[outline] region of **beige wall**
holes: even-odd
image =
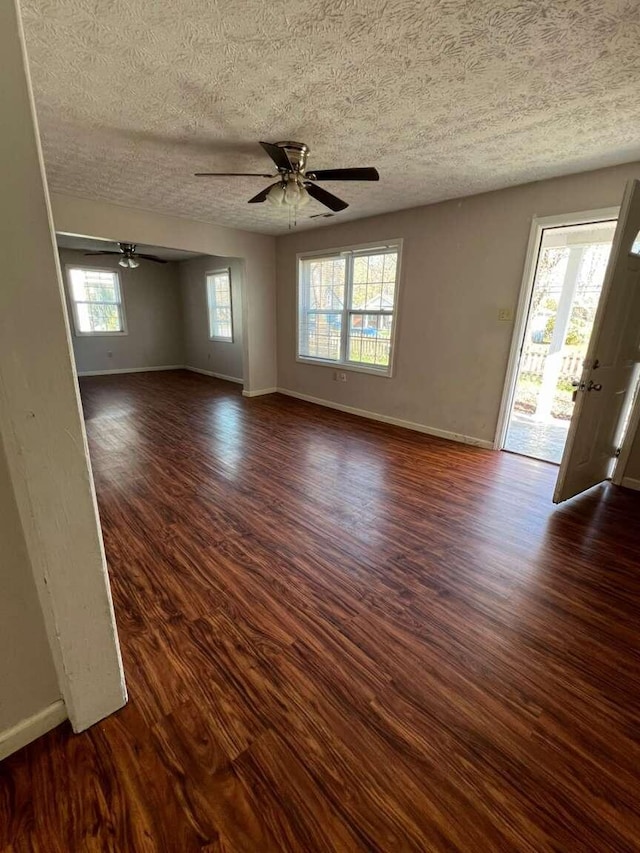
[[[532,217],[574,212],[619,205],[627,178],[640,177],[640,164],[629,165],[539,182],[509,189],[289,235],[277,239],[278,385],[285,389],[486,442],[494,439],[514,324],[497,320],[498,308],[516,309]],[[297,363],[295,301],[297,253],[393,239],[404,238],[394,377],[386,378],[349,371],[346,384],[333,381],[334,368]]]
[[[56,674],[47,638],[43,616],[40,608],[19,516],[15,501],[3,447],[0,442],[0,734],[45,708],[60,698]]]
[[[25,622],[14,636],[17,644],[23,632],[32,633],[36,645],[27,654],[42,653],[43,671],[29,666],[15,674],[15,649],[3,642],[0,648],[1,667],[14,672],[16,683],[0,681],[0,694],[47,702],[53,694],[49,666],[41,643],[43,621],[66,712],[78,731],[123,705],[126,695],[85,437],[74,374],[58,263],[31,91],[25,65],[24,43],[14,2],[0,3],[0,52],[3,62],[3,79],[0,93],[0,254],[2,258],[0,288],[0,434],[4,455],[0,477],[2,533],[10,558],[4,552],[0,600],[18,608],[17,598],[24,591]],[[40,719],[37,732],[23,721],[22,743],[56,722],[41,709],[47,719]],[[33,602],[32,583],[37,591],[40,613]],[[26,579],[25,548],[32,579]],[[14,497],[9,495],[4,459]],[[18,705],[11,706],[11,715],[18,713]]]
[[[110,256],[94,258],[80,251],[61,249],[59,253],[63,272],[76,366],[79,373],[105,370],[184,365],[184,350],[182,308],[177,263],[158,264],[142,260],[137,269],[124,269],[118,265],[118,259]],[[66,269],[67,263],[84,267],[113,269],[119,274],[126,315],[127,334],[120,336],[77,336],[74,331]]]
[[[112,204],[106,202],[81,199],[60,194],[52,194],[53,215],[56,231],[117,241],[124,233],[132,242],[181,249],[207,255],[242,258],[244,264],[243,289],[243,336],[245,392],[251,393],[275,387],[277,379],[276,350],[275,238],[268,236]]]
[[[182,293],[184,323],[185,365],[242,381],[243,377],[243,317],[242,294],[243,263],[240,259],[225,257],[203,257],[179,263],[179,275]],[[210,341],[209,337],[208,314],[205,277],[206,272],[229,268],[232,288],[233,342]]]

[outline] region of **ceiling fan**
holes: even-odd
[[[136,244],[122,242],[118,242],[119,250],[106,250],[85,252],[85,256],[112,255],[120,256],[119,265],[125,268],[135,268],[139,266],[139,259],[144,259],[164,264],[168,262],[154,255],[136,252]]]
[[[308,146],[303,143],[289,141],[274,143],[259,142],[275,164],[277,171],[276,175],[264,173],[195,173],[198,177],[221,176],[247,176],[279,179],[250,199],[248,203],[260,203],[267,201],[277,207],[283,204],[295,208],[304,206],[311,197],[315,199],[333,211],[338,212],[347,208],[349,204],[318,185],[314,182],[327,180],[334,181],[379,181],[379,173],[375,168],[367,167],[314,170],[307,170]]]

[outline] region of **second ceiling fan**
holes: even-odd
[[[286,205],[296,208],[304,206],[311,197],[315,199],[333,211],[338,212],[347,208],[349,204],[318,185],[314,182],[327,180],[334,181],[379,181],[378,171],[372,167],[366,167],[311,170],[307,169],[308,146],[303,143],[288,141],[275,143],[260,142],[260,144],[275,164],[277,171],[276,175],[264,173],[196,173],[197,177],[232,176],[278,178],[276,182],[268,186],[255,196],[248,203],[261,203],[267,201],[275,206]]]
[[[140,259],[152,261],[163,264],[167,263],[167,261],[157,256],[138,252],[136,245],[132,243],[118,242],[118,250],[104,250],[85,252],[86,256],[112,255],[119,256],[120,260],[118,262],[120,266],[127,268],[138,268]]]

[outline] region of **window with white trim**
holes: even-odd
[[[209,325],[209,336],[211,340],[233,342],[233,326],[232,303],[230,269],[206,273],[206,283]]]
[[[76,335],[92,335],[96,336],[126,334],[123,300],[118,273],[114,270],[93,268],[67,267],[69,290],[73,312],[73,318]]]
[[[382,247],[345,249],[328,255],[299,258],[298,283],[298,358],[307,361],[332,363],[389,375],[391,368],[394,329],[398,287],[399,245],[393,244]]]

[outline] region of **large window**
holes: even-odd
[[[91,268],[68,267],[69,288],[73,312],[75,330],[77,335],[114,335],[126,333],[124,310],[118,273],[112,270]]]
[[[230,271],[228,269],[206,273],[206,282],[209,322],[209,336],[211,340],[233,342],[232,302],[231,289]]]
[[[356,369],[372,371],[389,375],[391,370],[394,324],[397,299],[397,285],[400,246],[396,243],[385,247],[347,249],[324,256],[299,258],[298,301],[298,359],[339,364]]]

